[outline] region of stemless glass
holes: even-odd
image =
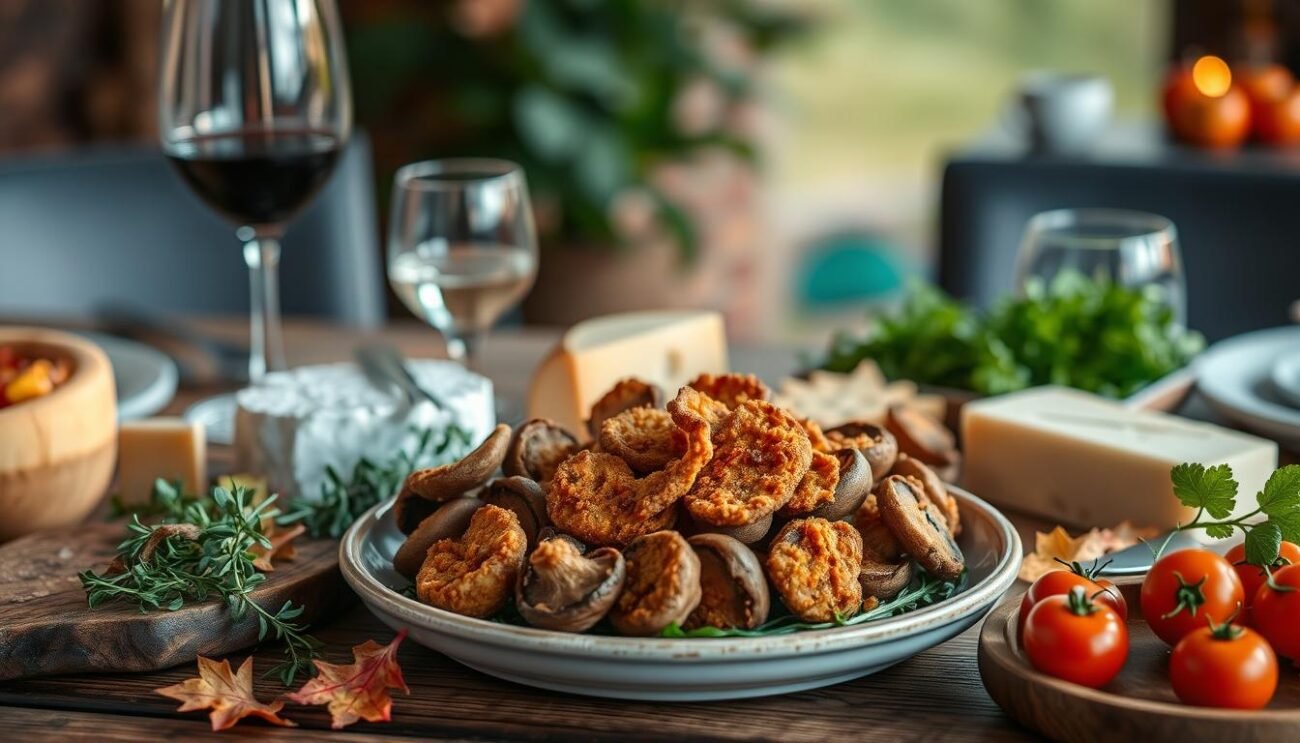
[[[387,274],[395,293],[412,312],[443,334],[449,357],[476,370],[479,341],[503,314],[523,299],[535,280],[538,260],[536,232],[524,173],[516,163],[491,159],[447,159],[405,165],[395,174],[389,230]]]
[[[1059,273],[1073,271],[1095,279],[1107,279],[1123,286],[1135,288],[1155,287],[1179,324],[1186,324],[1186,288],[1175,227],[1168,218],[1143,212],[1112,209],[1062,209],[1037,214],[1028,221],[1021,244],[1016,269],[1016,284],[1022,295],[1031,281],[1038,280],[1048,283]]]
[[[280,328],[277,269],[284,226],[311,199],[327,179],[352,130],[352,105],[341,27],[334,0],[167,0],[163,11],[159,87],[159,130],[162,148],[192,190],[236,227],[236,234],[244,243],[244,259],[250,270],[251,305],[250,378],[255,381],[268,371],[285,368]]]

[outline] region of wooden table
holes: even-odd
[[[430,739],[701,740],[763,739],[789,741],[878,740],[1033,740],[1034,736],[1003,715],[983,690],[976,664],[978,627],[881,673],[830,688],[770,698],[720,703],[657,704],[594,699],[538,690],[484,676],[407,640],[398,656],[412,694],[395,696],[391,724],[359,723],[342,732],[327,732],[329,719],[323,707],[290,706],[285,713],[302,727],[284,730],[248,720],[231,732],[268,739],[375,741],[401,736]],[[157,673],[59,677],[0,684],[0,729],[7,740],[88,738],[103,741],[136,741],[161,737],[213,738],[205,713],[175,713],[177,703],[152,692],[197,674],[192,663]],[[498,334],[484,347],[483,366],[505,395],[521,396],[532,366],[555,338],[555,333],[530,331]],[[358,604],[314,630],[326,645],[325,660],[348,663],[352,646],[371,639],[387,643],[393,633]],[[363,334],[291,322],[286,332],[291,364],[346,359]],[[794,351],[740,348],[733,355],[733,367],[776,377],[793,370],[798,361]],[[380,335],[414,355],[431,355],[437,341],[427,328],[403,324]],[[215,388],[185,389],[168,410],[174,413]],[[271,645],[256,652],[255,668],[268,669],[279,660],[279,648]],[[260,680],[256,687],[258,698],[269,699],[284,691],[275,680]],[[214,331],[238,337],[243,325],[226,322],[207,325]],[[1022,537],[1030,540],[1040,522],[1017,518]]]

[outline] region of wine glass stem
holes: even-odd
[[[276,238],[268,236],[259,236],[244,244],[244,257],[250,271],[251,314],[249,368],[250,381],[257,382],[269,371],[284,370],[286,366],[282,339],[278,289],[278,266],[280,254],[280,244]]]
[[[484,331],[468,331],[463,333],[448,336],[446,342],[447,352],[450,359],[459,363],[470,371],[479,371],[480,357],[479,353],[481,341],[484,335]]]

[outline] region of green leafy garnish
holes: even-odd
[[[1244,533],[1245,560],[1268,570],[1279,559],[1281,541],[1300,542],[1300,465],[1289,465],[1276,470],[1256,497],[1258,508],[1237,518],[1229,518],[1235,509],[1239,487],[1229,466],[1225,464],[1210,467],[1197,463],[1185,463],[1173,467],[1171,472],[1174,494],[1184,506],[1197,510],[1191,522],[1177,526],[1176,531],[1203,529],[1210,537],[1219,539],[1230,538],[1238,529]],[[1254,520],[1260,515],[1267,517],[1263,521]]]
[[[1200,334],[1181,328],[1155,288],[1131,289],[1103,279],[1092,279],[1075,272],[1062,272],[1049,285],[1030,283],[1024,297],[1006,298],[984,314],[962,304],[932,286],[913,285],[898,311],[873,318],[876,324],[866,338],[837,335],[822,367],[846,373],[868,358],[876,362],[887,377],[993,395],[1045,384],[1065,385],[1112,397],[1123,397],[1185,365],[1205,344]]]
[[[674,623],[662,630],[659,636],[670,638],[710,638],[778,636],[802,631],[829,629],[859,624],[905,613],[951,597],[965,585],[966,577],[965,573],[956,581],[941,581],[918,569],[918,575],[907,588],[892,599],[881,603],[869,610],[849,617],[838,617],[832,622],[810,623],[788,614],[772,619],[752,630],[711,627],[703,627],[687,630]]]
[[[250,593],[267,579],[254,565],[253,546],[271,547],[263,528],[263,519],[275,517],[275,495],[253,504],[249,491],[237,486],[232,492],[216,486],[206,498],[184,497],[177,486],[160,479],[156,481],[151,502],[145,510],[162,517],[160,523],[144,524],[136,514],[128,525],[128,538],[117,547],[118,559],[101,575],[88,570],[78,574],[92,608],[113,600],[135,601],[141,611],[158,610],[175,611],[190,602],[221,599],[237,622],[251,612],[257,616],[260,642],[270,635],[284,642],[286,660],[274,669],[286,686],[300,673],[311,673],[311,661],[320,645],[296,620],[304,610],[288,602],[272,612],[250,599]]]

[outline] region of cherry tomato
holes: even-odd
[[[1175,694],[1185,703],[1199,706],[1241,709],[1260,709],[1266,706],[1274,695],[1278,680],[1278,667],[1276,655],[1263,636],[1253,630],[1229,624],[1203,627],[1188,633],[1175,647],[1170,658],[1170,677]]]
[[[1170,645],[1174,645],[1186,635],[1207,625],[1208,619],[1218,623],[1228,622],[1244,606],[1244,594],[1241,582],[1231,564],[1216,553],[1202,549],[1184,549],[1164,556],[1154,564],[1142,584],[1140,598],[1142,614],[1157,636]]]
[[[1091,579],[1074,569],[1068,570],[1062,569],[1049,572],[1039,577],[1024,594],[1019,610],[1018,635],[1023,644],[1024,627],[1030,610],[1040,601],[1050,596],[1068,594],[1073,587],[1082,586],[1088,596],[1110,607],[1118,613],[1122,621],[1127,621],[1128,611],[1125,599],[1114,583],[1106,579]]]
[[[1069,594],[1050,596],[1037,603],[1031,610],[1026,621],[1023,643],[1026,656],[1035,668],[1052,676],[1093,688],[1099,688],[1112,680],[1122,668],[1127,658],[1129,645],[1127,628],[1117,613],[1107,605],[1091,600],[1083,587],[1076,586]]]
[[[1232,548],[1226,553],[1225,558],[1232,563],[1243,586],[1246,607],[1249,612],[1260,586],[1264,584],[1267,576],[1263,568],[1245,562],[1245,549],[1243,543]],[[1300,564],[1300,546],[1288,541],[1282,541],[1279,558],[1271,567],[1273,572],[1292,564]]]
[[[1266,583],[1259,588],[1252,605],[1254,626],[1272,646],[1275,652],[1296,662],[1300,662],[1300,565],[1291,565],[1273,573],[1273,585]]]

